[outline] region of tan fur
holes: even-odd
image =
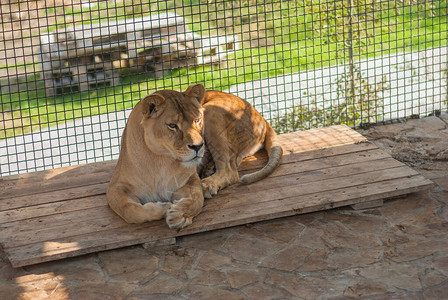
[[[180,229],[191,224],[193,219],[201,210],[205,196],[210,197],[227,186],[239,180],[237,169],[244,157],[253,154],[263,146],[268,150],[269,162],[262,170],[243,176],[240,182],[249,183],[265,178],[278,166],[283,151],[277,141],[275,132],[262,116],[247,102],[233,95],[214,91],[205,92],[204,87],[199,84],[191,86],[183,93],[167,90],[157,92],[142,99],[134,108],[128,120],[122,139],[119,159],[107,192],[107,199],[111,208],[126,221],[130,223],[140,223],[165,218],[170,228]],[[202,168],[217,170],[212,175],[202,180],[202,185],[197,170],[205,154]]]
[[[226,93],[215,91],[207,91],[202,102],[205,112],[204,116],[205,124],[205,138],[207,149],[210,155],[205,155],[210,161],[204,160],[203,163],[208,170],[210,166],[212,160],[216,170],[214,174],[201,180],[204,192],[204,196],[208,198],[227,186],[239,181],[238,168],[243,158],[255,154],[260,148],[265,147],[269,156],[269,162],[263,169],[251,174],[242,176],[240,182],[247,184],[260,180],[269,175],[280,163],[283,151],[281,145],[278,143],[276,134],[268,122],[246,101],[236,96]]]
[[[140,223],[165,218],[170,228],[180,229],[192,223],[192,219],[200,212],[204,200],[199,177],[195,169],[200,163],[205,150],[203,144],[203,109],[200,103],[206,90],[201,85],[190,87],[183,93],[168,90],[160,91],[146,97],[135,106],[128,120],[122,139],[119,159],[107,192],[107,199],[111,208],[126,221],[130,223]]]

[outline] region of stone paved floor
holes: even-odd
[[[340,209],[274,220],[181,238],[176,245],[150,249],[137,246],[27,267],[12,269],[4,259],[0,261],[0,299],[180,299],[345,299],[349,298],[382,299],[448,299],[448,115],[417,120],[410,120],[404,123],[375,127],[361,132],[398,159],[407,163],[437,184],[433,190],[410,195],[404,198],[386,201],[383,207],[359,211]]]

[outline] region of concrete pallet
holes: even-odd
[[[103,23],[74,26],[41,35],[40,40],[39,58],[41,70],[45,81],[48,95],[54,95],[59,91],[63,93],[66,88],[84,91],[99,84],[114,85],[119,83],[119,69],[124,67],[133,68],[143,72],[151,71],[155,77],[161,76],[167,71],[179,68],[207,64],[219,63],[229,54],[238,49],[238,40],[234,36],[212,37],[203,37],[190,31],[181,16],[171,13],[125,20],[103,22]],[[95,69],[99,72],[86,72],[84,77],[80,71],[86,69],[80,66],[86,66],[90,70]],[[106,68],[91,67],[91,65],[100,63],[110,65]]]

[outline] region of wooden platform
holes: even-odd
[[[163,220],[141,225],[128,225],[112,212],[106,204],[105,192],[116,161],[69,167],[22,175],[0,178],[0,245],[13,266],[17,267],[137,244],[157,242],[172,242],[175,237],[264,220],[351,205],[361,208],[382,204],[382,199],[407,194],[432,187],[432,183],[410,168],[392,158],[356,132],[345,126],[336,126],[288,134],[280,136],[285,152],[281,166],[268,178],[251,185],[234,185],[220,192],[218,196],[206,202],[202,213],[195,218],[193,225],[179,232],[169,229]],[[266,155],[262,153],[245,161],[240,169],[242,173],[259,168],[265,163]]]

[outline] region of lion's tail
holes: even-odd
[[[278,143],[277,136],[270,124],[266,122],[268,126],[265,139],[265,148],[268,154],[269,159],[268,162],[262,169],[250,174],[244,175],[240,178],[240,182],[244,184],[249,184],[260,180],[266,177],[272,173],[277,167],[280,164],[283,152],[282,146]]]

